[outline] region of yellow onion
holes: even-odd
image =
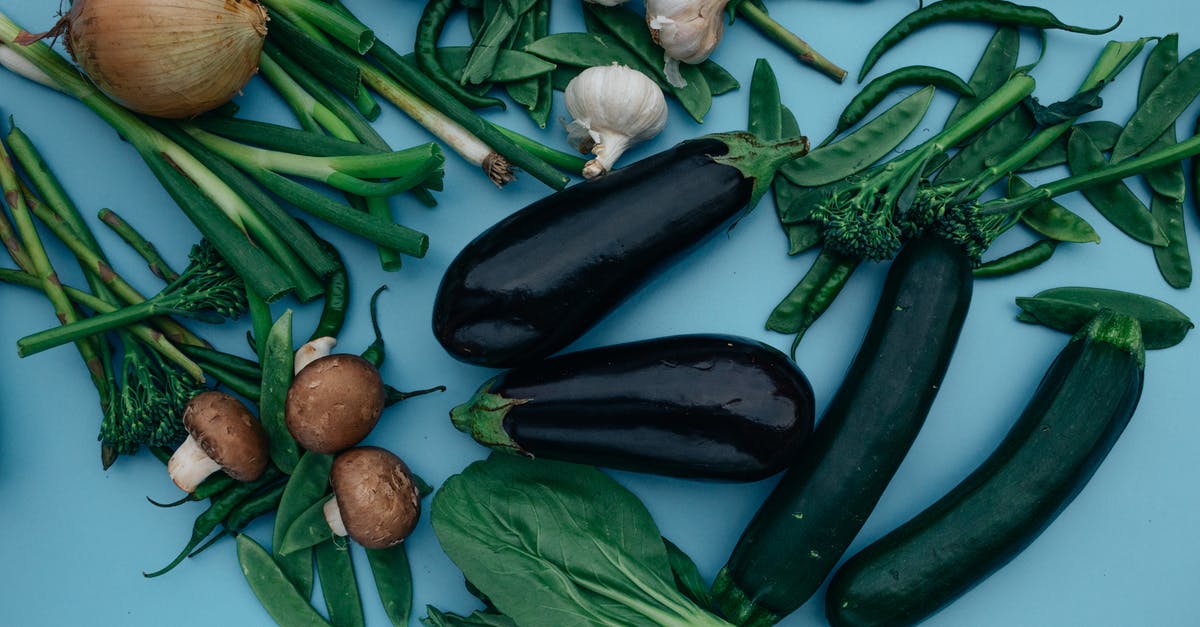
[[[266,31],[267,11],[253,0],[77,0],[55,29],[41,36],[65,34],[67,50],[100,90],[131,110],[158,117],[181,118],[195,116],[231,100],[256,72]]]

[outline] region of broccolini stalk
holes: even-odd
[[[18,340],[18,353],[23,356],[28,356],[79,338],[121,327],[161,314],[179,314],[214,322],[238,316],[246,310],[245,287],[241,279],[206,240],[202,240],[189,254],[190,263],[179,278],[149,300],[106,314],[102,314],[61,327],[40,332]]]

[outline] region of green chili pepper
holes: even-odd
[[[375,338],[371,344],[362,352],[360,356],[371,364],[377,369],[381,367],[385,358],[385,353],[384,342],[378,322],[377,309],[377,301],[380,293],[386,289],[386,284],[378,288],[372,295],[370,302],[370,317]]]
[[[367,549],[366,551],[378,592],[386,614],[394,627],[403,627],[408,625],[412,609],[413,588],[411,571],[404,543],[385,549]]]
[[[1033,268],[1049,260],[1052,256],[1059,242],[1050,238],[1038,241],[1027,247],[983,264],[974,269],[973,274],[974,278],[990,278],[1007,276]]]
[[[898,69],[872,80],[852,99],[842,111],[835,129],[819,146],[824,146],[830,143],[835,137],[864,119],[876,106],[899,88],[907,86],[924,86],[931,85],[948,90],[967,98],[976,96],[973,88],[956,75],[940,68],[921,65],[915,65]]]
[[[1102,29],[1092,29],[1069,25],[1061,21],[1048,10],[1037,7],[1019,5],[1005,0],[942,0],[919,9],[904,17],[875,43],[868,53],[858,78],[860,83],[884,53],[914,32],[932,25],[952,21],[986,22],[998,25],[1021,26],[1043,29],[1055,29],[1078,33],[1097,35],[1110,32],[1122,24],[1123,18],[1119,18],[1113,25]]]
[[[268,552],[245,534],[239,534],[237,538],[237,548],[238,558],[243,574],[255,595],[271,617],[279,624],[291,627],[316,626],[329,626],[328,622],[323,619],[301,595],[287,578]]]

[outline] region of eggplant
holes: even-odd
[[[462,249],[446,270],[435,301],[432,327],[439,342],[452,356],[467,362],[492,367],[511,367],[552,355],[583,334],[659,270],[742,213],[766,190],[778,165],[808,150],[805,138],[769,145],[759,144],[750,134],[732,133],[685,142],[602,177],[576,185],[532,203],[488,229]]]
[[[485,382],[471,400],[451,410],[454,426],[493,449],[531,456],[678,477],[752,481],[773,475],[794,462],[798,451],[813,429],[814,396],[807,378],[781,351],[759,342],[727,335],[683,335],[578,351],[512,369]]]

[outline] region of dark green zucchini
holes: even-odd
[[[804,374],[781,352],[762,343],[726,335],[683,335],[578,351],[513,369],[486,381],[473,398],[450,412],[454,425],[483,444],[502,451],[586,464],[681,477],[752,481],[780,472],[794,459],[813,426],[814,402],[811,388]]]
[[[915,439],[934,400],[960,334],[972,294],[971,261],[961,247],[936,237],[924,236],[910,241],[892,263],[869,330],[838,392],[792,466],[756,514],[713,584],[714,598],[723,614],[739,625],[772,625],[802,605],[821,585],[863,525]]]
[[[1077,335],[1055,359],[1024,412],[992,455],[951,492],[908,522],[851,558],[834,576],[826,595],[826,614],[834,627],[912,625],[943,607],[1009,561],[1032,542],[1056,518],[1086,484],[1127,425],[1137,405],[1142,387],[1144,354],[1139,324],[1130,317],[1104,312]]]

